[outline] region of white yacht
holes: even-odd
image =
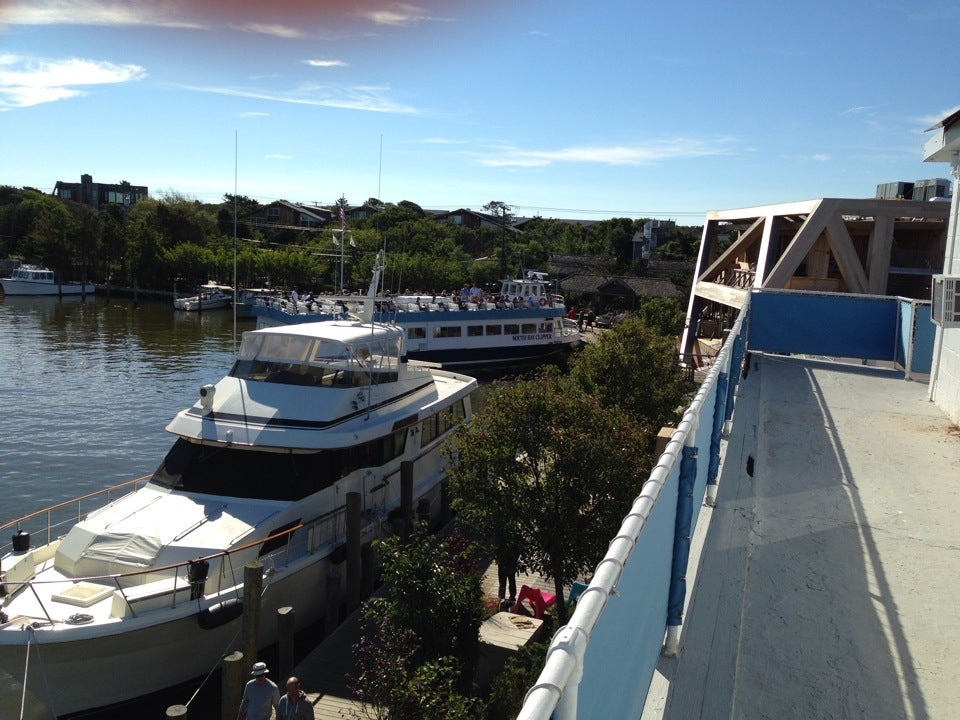
[[[229,307],[233,300],[233,288],[210,281],[199,288],[196,295],[180,298],[175,298],[173,302],[174,309],[186,311],[196,311],[220,309]]]
[[[224,379],[199,389],[199,401],[176,415],[166,429],[178,437],[153,476],[126,484],[135,489],[91,511],[91,497],[20,518],[0,527],[13,534],[13,549],[0,559],[5,596],[0,634],[0,667],[16,678],[41,673],[50,698],[42,698],[58,716],[109,705],[205,675],[224,653],[238,649],[245,563],[258,560],[264,568],[259,646],[276,642],[276,610],[293,606],[299,630],[323,618],[329,572],[344,553],[348,493],[359,493],[362,542],[390,533],[401,501],[401,462],[412,462],[414,508],[428,501],[432,517],[438,516],[445,461],[439,447],[446,435],[471,415],[470,396],[476,380],[405,358],[402,329],[354,319],[254,330],[244,334],[235,364]],[[68,525],[57,526],[58,509],[73,514]]]
[[[28,264],[22,264],[12,269],[10,278],[0,278],[0,286],[5,295],[18,296],[43,295],[47,296],[93,294],[95,287],[93,283],[71,282],[56,282],[54,271],[46,267]]]

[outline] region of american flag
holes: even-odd
[[[341,223],[345,225],[346,221],[344,207],[345,206],[341,205],[339,207],[339,217],[341,221]]]

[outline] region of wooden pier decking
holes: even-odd
[[[293,674],[300,680],[302,688],[313,705],[315,720],[341,720],[355,718],[376,718],[375,711],[354,700],[346,686],[346,675],[357,673],[352,650],[353,646],[360,638],[359,611],[355,611],[327,638],[295,667]],[[484,572],[481,585],[487,603],[496,603],[498,586],[496,562],[491,562]],[[517,591],[523,584],[553,593],[553,582],[540,576],[520,573],[517,577]],[[275,678],[283,691],[284,678]]]

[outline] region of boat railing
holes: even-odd
[[[152,567],[121,573],[70,578],[69,582],[74,585],[85,583],[113,587],[131,616],[137,616],[137,603],[152,599],[149,609],[160,607],[174,608],[184,603],[195,602],[200,595],[217,596],[231,590],[238,598],[243,581],[243,566],[254,559],[261,563],[270,573],[295,561],[322,551],[329,552],[346,541],[346,510],[342,506],[310,520],[281,530],[268,536],[222,551],[165,566]],[[47,585],[63,585],[64,579],[39,580],[35,578],[19,581],[4,577],[3,588],[10,596],[27,587],[40,606],[46,619],[51,625],[56,624],[38,588]],[[194,569],[199,566],[214,570],[216,582],[207,574],[194,576]]]
[[[105,488],[37,511],[0,525],[0,534],[10,529],[15,529],[17,536],[23,532],[39,532],[45,535],[45,544],[49,544],[54,539],[56,530],[69,524],[71,526],[93,513],[146,484],[151,476],[148,475]],[[0,555],[6,553],[15,541],[0,545]],[[84,505],[99,500],[100,504],[90,510],[84,510]]]

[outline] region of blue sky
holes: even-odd
[[[100,181],[148,185],[153,196],[176,193],[210,203],[235,190],[265,203],[277,199],[313,203],[411,200],[426,208],[453,209],[502,200],[523,216],[602,218],[617,216],[675,218],[682,224],[700,224],[706,211],[822,197],[872,197],[877,183],[947,176],[948,165],[923,163],[924,130],[958,107],[960,96],[950,75],[953,33],[960,23],[960,3],[925,4],[863,0],[806,0],[800,3],[613,0],[475,1],[251,0],[0,0],[0,183],[51,191],[57,179],[76,183],[83,172]]]

